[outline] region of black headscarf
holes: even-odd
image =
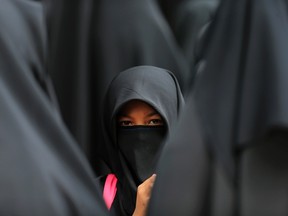
[[[152,200],[150,215],[203,215],[200,210],[193,212],[194,200],[190,199],[191,203],[189,207],[189,196],[196,196],[194,189],[198,185],[189,183],[193,177],[191,173],[195,173],[197,168],[185,169],[188,174],[184,176],[186,190],[175,191],[173,206],[167,198],[163,199],[175,185],[182,185],[181,178],[175,178],[168,182],[166,177],[183,173],[180,169],[172,173],[168,171],[169,161],[177,168],[181,167],[181,161],[185,160],[179,153],[189,146],[198,146],[201,141],[192,133],[192,129],[182,132],[187,125],[193,125],[193,107],[195,107],[202,133],[206,150],[211,155],[213,160],[210,166],[218,166],[222,168],[222,173],[227,181],[225,186],[213,185],[214,178],[204,178],[208,182],[200,194],[204,193],[212,186],[218,188],[218,192],[212,188],[218,195],[208,194],[211,199],[216,197],[220,200],[227,200],[227,195],[224,188],[229,186],[233,203],[233,195],[236,201],[234,206],[230,202],[224,203],[221,213],[213,213],[212,204],[218,200],[202,200],[202,206],[211,210],[211,215],[283,215],[287,213],[287,209],[284,204],[287,200],[287,196],[283,196],[281,191],[287,191],[287,163],[283,158],[283,149],[287,152],[287,148],[283,148],[283,142],[287,140],[288,110],[287,84],[288,80],[287,72],[288,66],[287,58],[288,54],[288,45],[287,41],[288,33],[287,9],[288,4],[287,0],[265,0],[261,1],[253,0],[243,0],[237,1],[223,0],[205,38],[203,48],[200,54],[201,66],[196,79],[190,109],[187,108],[185,116],[191,115],[190,120],[184,119],[173,139],[166,144],[168,154],[161,159]],[[276,139],[268,145],[272,131],[278,131],[286,135]],[[177,148],[182,139],[191,140],[185,144],[183,140],[182,147]],[[187,167],[191,165],[188,153],[186,159]],[[277,174],[273,181],[269,171]],[[270,148],[263,150],[264,144]],[[215,171],[210,171],[206,169],[207,174]],[[231,212],[224,210],[233,208]],[[267,173],[261,177],[260,173]],[[202,166],[206,163],[197,163]],[[200,158],[205,159],[205,154]],[[277,160],[277,154],[281,159]],[[260,151],[255,150],[258,146]],[[249,156],[245,152],[249,151]],[[183,207],[183,203],[188,205]],[[244,185],[248,182],[249,186]]]
[[[82,152],[66,129],[51,96],[49,80],[45,70],[46,38],[42,1],[30,0],[0,0],[0,17],[0,102],[0,155],[0,215],[81,215],[106,215],[106,209],[97,187],[93,181],[93,174]]]
[[[140,100],[152,106],[162,117],[166,124],[167,133],[169,134],[173,126],[176,122],[179,113],[184,103],[181,91],[175,76],[170,72],[164,69],[151,66],[137,66],[122,72],[113,80],[106,95],[104,119],[105,131],[107,135],[106,145],[118,155],[113,158],[111,157],[107,162],[119,180],[118,189],[117,193],[119,198],[121,214],[126,215],[132,214],[135,207],[135,199],[137,187],[140,183],[137,178],[133,178],[131,169],[127,168],[132,165],[127,163],[122,152],[118,145],[116,122],[116,117],[119,110],[126,102],[133,100]]]

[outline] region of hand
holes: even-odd
[[[136,206],[134,212],[132,216],[145,216],[147,212],[147,208],[149,203],[150,198],[152,189],[156,178],[156,174],[153,174],[152,176],[147,179],[141,184],[139,185],[137,189]]]

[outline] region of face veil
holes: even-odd
[[[127,127],[123,126],[117,128],[117,133],[118,147],[121,154],[131,172],[135,181],[137,185],[141,184],[143,182],[152,175],[155,171],[158,155],[160,152],[166,133],[166,126],[137,126]]]

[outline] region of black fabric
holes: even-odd
[[[156,0],[159,6],[160,7],[163,14],[168,22],[170,26],[173,26],[175,15],[177,9],[181,4],[186,2],[190,0]],[[172,28],[173,30],[173,27]]]
[[[175,36],[180,46],[183,51],[188,62],[191,68],[195,68],[195,64],[197,61],[197,46],[202,35],[205,30],[212,20],[217,9],[219,4],[219,0],[188,0],[178,5],[179,6],[175,9],[175,13],[173,18],[172,27],[173,31],[174,29]]]
[[[0,0],[0,85],[0,190],[0,215],[50,215],[106,215],[106,208],[100,195],[100,191],[93,180],[94,176],[82,152],[66,129],[62,121],[50,90],[49,79],[45,69],[46,55],[46,30],[44,22],[44,12],[42,2],[29,0]]]
[[[193,71],[196,58],[195,54],[198,41],[201,36],[203,31],[206,29],[210,22],[212,20],[220,2],[220,0],[157,0],[158,3],[174,34],[177,41],[189,64],[190,70]],[[192,71],[192,76],[194,73]]]
[[[134,66],[143,65],[152,65],[170,70],[177,78],[183,92],[186,88],[191,74],[187,65],[181,53],[170,28],[154,0],[141,0],[131,1],[127,0],[120,2],[115,0],[113,1],[100,1],[96,6],[94,16],[92,29],[94,33],[95,38],[93,42],[95,46],[96,69],[103,73],[111,74],[113,76],[107,77],[103,77],[103,83],[99,89],[103,89],[106,91],[112,77],[124,70]]]
[[[287,44],[285,40],[287,32],[284,20],[287,1],[279,1],[273,2],[268,0],[259,2],[255,1],[247,1],[243,0],[234,4],[228,1],[223,1],[215,22],[210,30],[205,50],[202,54],[202,64],[205,65],[203,71],[199,73],[197,83],[195,87],[195,98],[201,112],[201,116],[214,147],[220,159],[226,158],[225,164],[228,174],[233,176],[233,152],[238,148],[244,148],[250,141],[261,137],[275,127],[288,125],[288,113],[286,112],[288,104],[286,93],[287,89],[286,81],[288,77],[286,71],[287,65],[286,56]]]
[[[147,64],[165,68],[174,72],[184,90],[191,75],[188,66],[175,41],[170,29],[154,1],[148,0],[126,1],[87,0],[83,1],[79,0],[70,1],[60,0],[46,0],[49,31],[49,71],[53,80],[59,101],[61,112],[66,123],[78,142],[85,151],[95,170],[99,169],[97,157],[103,150],[97,143],[102,143],[102,135],[99,129],[104,95],[110,82],[115,75],[124,70],[133,66]]]
[[[119,203],[115,205],[120,208],[114,210],[121,215],[130,215],[134,212],[136,197],[136,191],[139,184],[138,180],[134,178],[131,172],[128,168],[130,165],[125,161],[117,144],[117,136],[116,117],[121,107],[127,102],[133,100],[140,100],[152,106],[162,117],[166,123],[167,131],[168,136],[177,120],[178,115],[184,103],[182,94],[178,83],[174,75],[170,72],[161,68],[150,66],[137,66],[124,71],[114,78],[109,87],[106,97],[103,121],[106,137],[104,145],[107,149],[109,158],[103,158],[107,163],[111,170],[118,177],[117,194]]]
[[[288,165],[288,160],[287,156],[288,150],[287,142],[288,138],[288,134],[287,129],[279,129],[272,131],[256,143],[254,140],[254,145],[246,149],[241,155],[239,167],[239,215],[247,216],[252,215],[287,215],[287,203],[288,199],[287,195]]]
[[[222,165],[218,163],[205,136],[205,131],[199,116],[200,111],[197,108],[193,95],[190,95],[183,111],[179,118],[179,122],[174,129],[170,137],[163,148],[156,171],[157,175],[156,181],[154,185],[147,215],[198,215],[229,216],[233,215],[234,206],[234,189],[225,172]]]
[[[202,206],[211,210],[206,215],[284,215],[288,213],[283,203],[287,203],[287,196],[282,193],[287,187],[287,166],[283,154],[287,149],[283,143],[287,140],[288,112],[287,83],[288,53],[287,32],[287,10],[288,2],[284,0],[275,1],[271,0],[243,0],[237,1],[223,0],[203,40],[203,45],[200,55],[202,65],[197,73],[195,84],[191,97],[194,105],[186,110],[183,123],[179,124],[178,134],[165,145],[167,153],[161,158],[156,182],[152,196],[150,215],[203,215],[203,212],[192,209],[196,201],[197,207]],[[207,184],[200,190],[192,178],[192,174],[198,171],[198,167],[190,169],[185,168],[194,165],[189,159],[193,158],[192,151],[185,156],[184,150],[203,144],[212,158],[211,171],[207,171],[209,177],[203,177]],[[220,209],[215,204],[218,200],[200,199],[208,188],[208,197],[227,200],[227,196],[231,196],[233,201],[224,205],[225,213],[213,212]],[[187,125],[195,125],[194,118],[185,116],[193,116],[193,112],[197,115],[202,131],[202,140],[197,140],[199,135],[193,132],[193,127],[185,132]],[[221,171],[225,181],[225,188],[230,188],[227,194],[220,184],[214,183],[216,169]],[[166,190],[173,193],[174,206],[171,206],[172,200],[165,198]],[[197,165],[206,164],[202,162],[205,158],[205,154],[199,156]],[[181,185],[187,180],[184,191]],[[174,165],[173,173],[169,170]],[[178,188],[180,192],[175,191],[174,187]]]
[[[91,70],[91,61],[93,60],[91,54],[91,29],[93,2],[95,1],[89,0],[82,1],[76,0],[71,1],[65,0],[44,0],[45,6],[46,22],[48,30],[48,54],[47,68],[54,84],[62,115],[65,122],[80,146],[89,158],[90,154],[91,146],[91,135],[97,130],[91,129],[91,115],[92,103],[98,104],[96,95],[94,99],[95,92],[92,91],[92,85],[95,85],[95,81],[92,82],[92,74],[100,72]]]
[[[143,182],[151,176],[155,172],[157,161],[166,133],[166,128],[163,126],[132,126],[130,127],[120,127],[116,130],[118,135],[117,137],[119,150],[125,161],[129,166],[130,171],[134,178],[137,185],[141,184]]]
[[[149,205],[148,215],[206,215],[204,210],[207,210],[205,199],[209,176],[210,164],[209,166],[210,159],[203,136],[203,133],[199,125],[199,121],[197,115],[197,111],[195,108],[195,102],[189,98],[189,100],[186,104],[182,114],[179,116],[179,121],[163,149],[156,172],[157,174],[156,181],[153,188],[152,195]]]

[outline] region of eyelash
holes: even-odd
[[[162,125],[163,123],[164,122],[160,119],[152,119],[147,122],[149,123],[145,125]],[[120,121],[119,124],[121,126],[133,126],[133,123],[130,121]]]
[[[120,121],[119,124],[121,126],[133,126],[133,123],[130,121]]]
[[[153,125],[158,125],[163,124],[163,121],[160,119],[151,119],[153,120],[149,120],[148,125],[152,124]],[[151,123],[152,122],[154,123]]]

